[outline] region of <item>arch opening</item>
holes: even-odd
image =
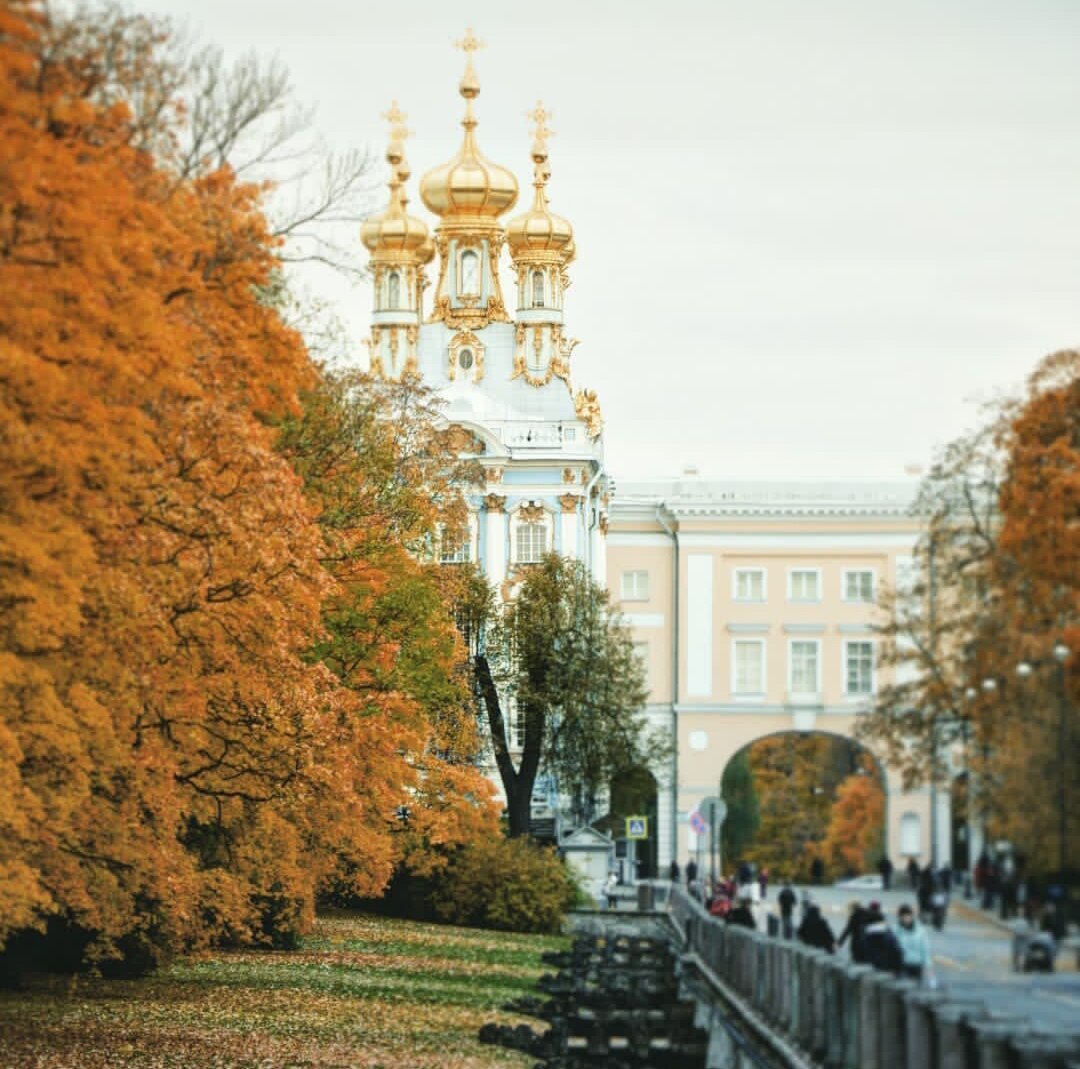
[[[784,731],[759,738],[739,749],[727,762],[718,776],[718,797],[727,809],[714,841],[710,826],[695,838],[699,871],[703,876],[728,875],[743,861],[767,871],[771,878],[818,882],[873,872],[886,850],[886,778],[882,765],[865,747],[848,737],[822,732]]]

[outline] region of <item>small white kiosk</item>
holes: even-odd
[[[614,844],[611,838],[591,827],[581,827],[567,834],[560,843],[560,850],[577,876],[582,887],[590,897],[599,902],[603,902],[605,884],[614,864]]]

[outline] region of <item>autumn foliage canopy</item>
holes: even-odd
[[[377,894],[401,862],[436,868],[446,850],[494,830],[489,788],[467,759],[477,746],[459,671],[460,649],[437,577],[412,548],[434,529],[449,500],[398,476],[413,444],[385,430],[407,404],[429,465],[438,445],[422,399],[322,375],[268,298],[278,269],[277,250],[260,210],[261,189],[238,182],[227,167],[181,178],[143,147],[128,107],[101,94],[101,55],[56,56],[45,46],[49,25],[37,4],[0,6],[0,943],[26,930],[78,933],[90,959],[139,961],[217,941],[283,940],[305,928],[320,889]],[[159,136],[183,122],[182,110],[161,109]]]

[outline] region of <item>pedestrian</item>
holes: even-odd
[[[880,971],[893,973],[899,976],[903,963],[901,948],[896,936],[889,927],[877,901],[869,905],[867,921],[862,934],[862,950],[865,963]]]
[[[698,867],[695,861],[691,857],[687,862],[685,869],[686,879],[688,886],[692,884],[696,881],[698,873]]]
[[[797,936],[800,942],[811,947],[824,950],[831,955],[834,951],[836,940],[828,921],[822,916],[819,905],[811,903],[798,929]]]
[[[758,882],[760,890],[760,896],[762,901],[766,900],[769,880],[769,873],[767,868],[762,866],[758,874]]]
[[[887,854],[879,861],[878,869],[882,879],[882,884],[883,890],[888,891],[890,888],[893,869],[893,865]]]
[[[778,899],[781,917],[781,926],[783,938],[790,940],[793,936],[793,913],[797,901],[797,897],[789,881],[787,881],[779,893]]]
[[[869,918],[869,911],[856,900],[849,904],[849,913],[847,922],[838,939],[837,945],[842,946],[850,939],[849,950],[851,960],[856,963],[864,963],[865,959],[863,948],[863,933]]]
[[[811,880],[813,884],[819,886],[823,883],[824,877],[824,864],[821,858],[815,857],[811,864]]]
[[[680,881],[680,868],[677,860],[673,858],[670,863],[669,870],[669,880],[674,884],[678,884]]]
[[[607,909],[612,910],[617,909],[617,897],[616,890],[618,883],[618,878],[615,872],[610,871],[605,884],[605,892],[607,903]]]
[[[750,899],[744,896],[738,899],[738,904],[727,912],[725,919],[728,924],[745,927],[752,930],[756,930],[756,922],[750,906]]]
[[[930,917],[932,905],[932,898],[935,888],[932,866],[927,865],[920,873],[917,897],[920,922],[926,923]]]
[[[917,889],[920,872],[920,868],[918,863],[914,857],[911,857],[908,863],[906,871],[907,871],[910,887],[913,891]]]
[[[902,976],[918,981],[930,980],[932,973],[932,962],[928,935],[924,926],[917,921],[910,905],[904,903],[898,911],[898,925],[895,935],[900,947],[902,959]]]

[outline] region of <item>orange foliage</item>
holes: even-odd
[[[262,298],[278,266],[255,188],[239,184],[227,170],[180,182],[137,146],[125,107],[100,108],[90,101],[90,64],[46,62],[37,37],[44,22],[35,4],[0,6],[0,611],[0,939],[55,914],[98,935],[92,953],[108,958],[134,938],[150,955],[219,940],[273,937],[267,922],[302,930],[318,887],[344,877],[363,894],[379,893],[405,848],[395,813],[406,801],[421,810],[425,838],[459,841],[493,826],[474,772],[445,761],[420,762],[442,730],[392,677],[401,646],[373,628],[354,672],[311,658],[311,645],[326,632],[325,607],[359,586],[377,601],[412,567],[401,538],[385,523],[397,569],[356,559],[353,571],[328,570],[324,504],[277,449],[275,424],[299,412],[301,394],[319,383],[301,340]]]
[[[884,817],[884,793],[877,778],[868,774],[856,774],[846,778],[838,787],[825,837],[816,851],[829,871],[857,874],[867,871],[872,861],[872,855],[880,850]]]

